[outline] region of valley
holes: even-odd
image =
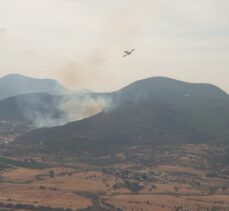
[[[85,93],[70,95],[56,95],[40,92],[21,94],[0,100],[0,210],[45,211],[145,211],[229,211],[229,147],[228,143],[229,103],[228,93],[213,85],[188,83],[163,77],[154,77],[135,82],[117,91],[110,93]]]
[[[0,206],[5,209],[16,208],[26,210],[80,210],[84,211],[91,210],[96,211],[109,210],[142,211],[160,210],[164,211],[171,210],[187,210],[191,211],[202,210],[229,210],[229,169],[227,165],[220,162],[223,157],[227,153],[223,145],[194,145],[193,144],[180,146],[159,146],[155,147],[145,146],[135,146],[129,149],[125,149],[117,154],[109,154],[105,156],[92,157],[87,155],[78,157],[65,154],[64,156],[42,154],[38,153],[22,154],[15,157],[2,157],[0,160],[2,167],[1,173],[0,194]]]
[[[229,0],[185,0],[111,0],[0,0],[0,211],[229,211],[229,58]]]

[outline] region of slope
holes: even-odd
[[[24,136],[18,138],[18,143],[27,145],[40,144],[48,151],[57,151],[80,152],[86,151],[90,152],[99,153],[136,145],[155,144],[175,144],[221,142],[227,141],[229,121],[229,100],[228,95],[216,86],[208,84],[193,84],[162,77],[156,77],[138,81],[116,92],[104,95],[113,98],[113,103],[111,107],[94,116],[84,120],[67,124],[63,126],[51,128],[44,128],[33,131]]]

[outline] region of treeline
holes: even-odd
[[[19,160],[15,160],[4,157],[0,157],[0,168],[8,168],[6,167],[10,168],[12,166],[20,167],[24,168],[35,169],[40,169],[47,168],[48,166],[48,165],[44,163],[36,162],[37,161],[30,159],[32,160],[25,160],[23,161]]]

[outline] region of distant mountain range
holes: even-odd
[[[22,94],[35,93],[42,92],[51,94],[56,95],[61,95],[65,94],[72,93],[72,91],[66,88],[58,82],[56,80],[48,79],[39,79],[33,78],[18,74],[10,74],[0,78],[0,100],[3,99],[13,96],[19,95]]]
[[[0,78],[0,121],[11,121],[12,128],[16,129],[12,122],[15,121],[24,125],[28,128],[34,128],[48,126],[54,126],[67,123],[70,121],[81,119],[83,115],[79,112],[83,111],[82,106],[85,106],[85,101],[82,100],[83,96],[93,95],[93,92],[88,90],[79,90],[75,91],[67,89],[62,85],[56,81],[51,79],[38,79],[25,76],[17,74],[12,74]],[[84,104],[80,105],[81,100]]]
[[[61,96],[52,95],[45,93],[33,93],[31,94],[23,94],[12,97],[10,97],[0,101],[0,120],[9,121],[13,121],[22,122],[29,125],[33,126],[33,127],[41,125],[45,125],[45,121],[47,121],[47,126],[49,121],[57,121],[63,117],[63,111],[60,110],[59,105],[62,99]]]
[[[29,145],[37,144],[42,146],[44,150],[51,151],[83,152],[98,153],[108,152],[108,151],[136,145],[159,144],[213,143],[228,142],[229,132],[229,99],[228,94],[216,86],[209,84],[202,84],[188,83],[172,79],[161,77],[153,77],[133,83],[122,89],[112,93],[105,93],[98,96],[111,99],[112,100],[108,107],[102,112],[89,118],[62,126],[49,128],[43,128],[35,130],[17,139],[18,143]]]
[[[104,106],[105,102],[104,97],[99,94],[84,92],[82,93],[78,92],[78,94],[72,95],[53,95],[46,93],[40,93],[22,94],[4,99],[0,101],[0,121],[20,122],[25,125],[32,129],[42,127],[48,127],[66,124],[71,121],[74,121],[88,117],[102,110]]]

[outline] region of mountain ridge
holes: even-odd
[[[4,99],[9,97],[18,95],[23,94],[33,93],[42,92],[46,92],[54,95],[67,94],[74,92],[66,88],[61,84],[57,81],[53,79],[44,79],[34,78],[19,74],[10,74],[0,78],[0,99]]]
[[[24,136],[18,138],[16,143],[33,144],[42,143],[46,150],[51,150],[82,151],[86,150],[96,152],[107,149],[113,150],[116,148],[129,147],[133,145],[150,144],[176,144],[218,142],[224,142],[227,138],[228,132],[227,124],[229,125],[229,101],[228,95],[219,88],[213,85],[191,84],[174,80],[173,79],[163,78],[163,84],[159,78],[152,78],[135,82],[115,92],[101,95],[112,98],[114,104],[111,109],[106,109],[102,112],[96,115],[80,121],[68,123],[67,125],[51,128],[44,128],[33,131]]]

